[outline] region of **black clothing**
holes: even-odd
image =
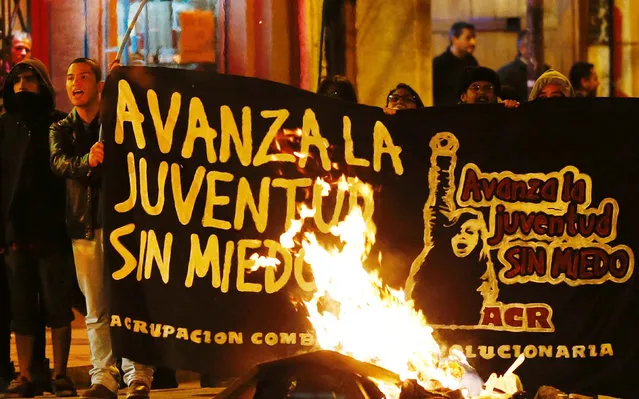
[[[71,323],[74,318],[71,305],[72,301],[71,295],[75,277],[72,263],[69,262],[67,254],[61,251],[56,251],[46,255],[41,254],[28,249],[8,249],[5,256],[8,282],[10,286],[20,288],[10,290],[12,310],[12,327],[14,332],[18,334],[36,336],[42,327],[42,321],[39,316],[40,306],[44,307],[47,325],[52,328],[61,328]]]
[[[69,276],[64,271],[70,269],[71,243],[66,233],[64,219],[64,182],[50,170],[48,151],[48,129],[51,124],[63,118],[65,114],[55,109],[55,94],[45,67],[38,59],[27,59],[14,66],[7,77],[3,93],[4,104],[7,112],[0,116],[0,244],[5,250],[5,262],[2,273],[6,273],[12,322],[16,332],[36,336],[34,363],[43,363],[44,353],[44,339],[37,338],[43,334],[43,313],[49,325],[59,328],[73,320],[70,302],[66,299],[74,281],[73,273]],[[37,93],[23,91],[16,93],[13,85],[18,75],[26,71],[31,71],[35,77],[39,88]]]
[[[466,54],[463,58],[459,58],[452,54],[449,47],[445,52],[433,59],[433,97],[435,106],[449,105],[453,105],[457,104],[459,100],[458,95],[459,86],[461,77],[464,71],[468,67],[476,67],[479,65],[476,59],[470,54]]]
[[[11,82],[19,70],[30,69],[38,76],[40,83],[39,101],[28,101],[42,105],[42,109],[22,109],[20,105],[24,93],[15,94],[11,85],[4,90],[4,102],[8,112],[0,116],[0,215],[2,222],[2,242],[43,251],[59,248],[65,244],[70,249],[69,242],[64,229],[64,181],[56,176],[50,171],[48,163],[48,126],[62,118],[65,114],[54,109],[53,90],[44,67],[38,60],[28,59],[16,65],[6,79]]]
[[[516,92],[516,101],[523,102],[527,101],[529,92],[528,85],[529,76],[528,65],[522,61],[520,57],[516,57],[518,58],[496,70],[502,84],[511,87]]]
[[[75,108],[67,117],[51,126],[49,136],[51,167],[56,174],[66,178],[66,216],[68,232],[72,239],[92,239],[94,235],[94,230],[102,227],[100,213],[98,212],[100,199],[99,192],[101,181],[100,175],[101,167],[91,168],[88,161],[90,148],[98,141],[99,129],[98,117],[87,126],[77,114]]]
[[[524,62],[519,55],[513,61],[504,65],[500,68],[497,71],[502,86],[507,86],[513,89],[516,93],[516,98],[513,98],[520,102],[526,102],[533,85],[540,75],[533,70],[531,65]],[[544,72],[551,68],[547,65],[544,65]]]

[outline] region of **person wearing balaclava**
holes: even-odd
[[[575,92],[568,78],[559,72],[551,69],[544,73],[538,78],[533,87],[529,96],[529,101],[544,98],[568,98],[575,97]]]
[[[67,375],[67,365],[71,340],[72,302],[71,295],[74,275],[71,260],[71,244],[66,232],[65,219],[65,182],[50,170],[48,140],[49,126],[65,117],[64,113],[55,109],[54,92],[46,67],[38,59],[26,59],[13,67],[7,77],[3,98],[7,112],[0,117],[0,238],[5,249],[5,263],[11,298],[12,327],[15,334],[20,374],[12,381],[3,397],[34,397],[42,394],[42,387],[34,383],[31,368],[35,334],[40,325],[40,304],[44,306],[47,324],[51,329],[55,375],[53,389],[56,396],[74,396],[76,392],[74,385]]]

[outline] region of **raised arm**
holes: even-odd
[[[429,193],[423,209],[424,227],[424,247],[422,251],[412,264],[405,286],[405,291],[407,298],[411,297],[415,282],[415,276],[423,265],[429,251],[433,248],[437,241],[435,236],[436,226],[444,226],[449,219],[450,213],[456,209],[454,200],[455,184],[454,175],[457,157],[456,153],[459,147],[459,140],[451,132],[440,132],[433,136],[429,144],[431,149],[430,166],[428,174],[428,181]]]

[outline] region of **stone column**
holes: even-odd
[[[356,21],[357,39],[356,43],[357,75],[357,85],[359,101],[363,104],[384,106],[386,93],[400,81],[412,86],[420,95],[425,104],[432,105],[432,65],[431,42],[431,0],[405,0],[399,1],[377,0],[356,0]]]
[[[92,0],[87,0],[87,18],[85,18],[84,0],[57,0],[50,2],[51,11],[50,18],[51,29],[50,44],[51,59],[50,72],[56,93],[56,102],[59,109],[66,111],[71,109],[65,90],[65,78],[68,65],[75,58],[87,56],[100,62],[99,48],[98,44],[101,33],[100,1]],[[85,50],[85,32],[87,36],[88,46]]]
[[[613,55],[613,73],[616,96],[626,96],[639,97],[639,21],[636,16],[639,15],[639,2],[635,0],[614,0],[613,41],[614,46]]]

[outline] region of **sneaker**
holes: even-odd
[[[74,384],[69,377],[65,375],[63,376],[58,375],[53,381],[53,390],[56,397],[68,397],[77,396],[77,392]]]
[[[149,399],[149,395],[150,391],[149,385],[139,380],[135,380],[130,383],[126,398],[129,399]]]
[[[36,396],[40,396],[44,394],[43,391],[38,389],[36,384],[22,376],[17,376],[9,385],[6,391],[0,398],[32,398]]]
[[[81,394],[80,398],[89,399],[117,399],[117,393],[110,390],[105,386],[101,384],[92,384],[86,391]]]

